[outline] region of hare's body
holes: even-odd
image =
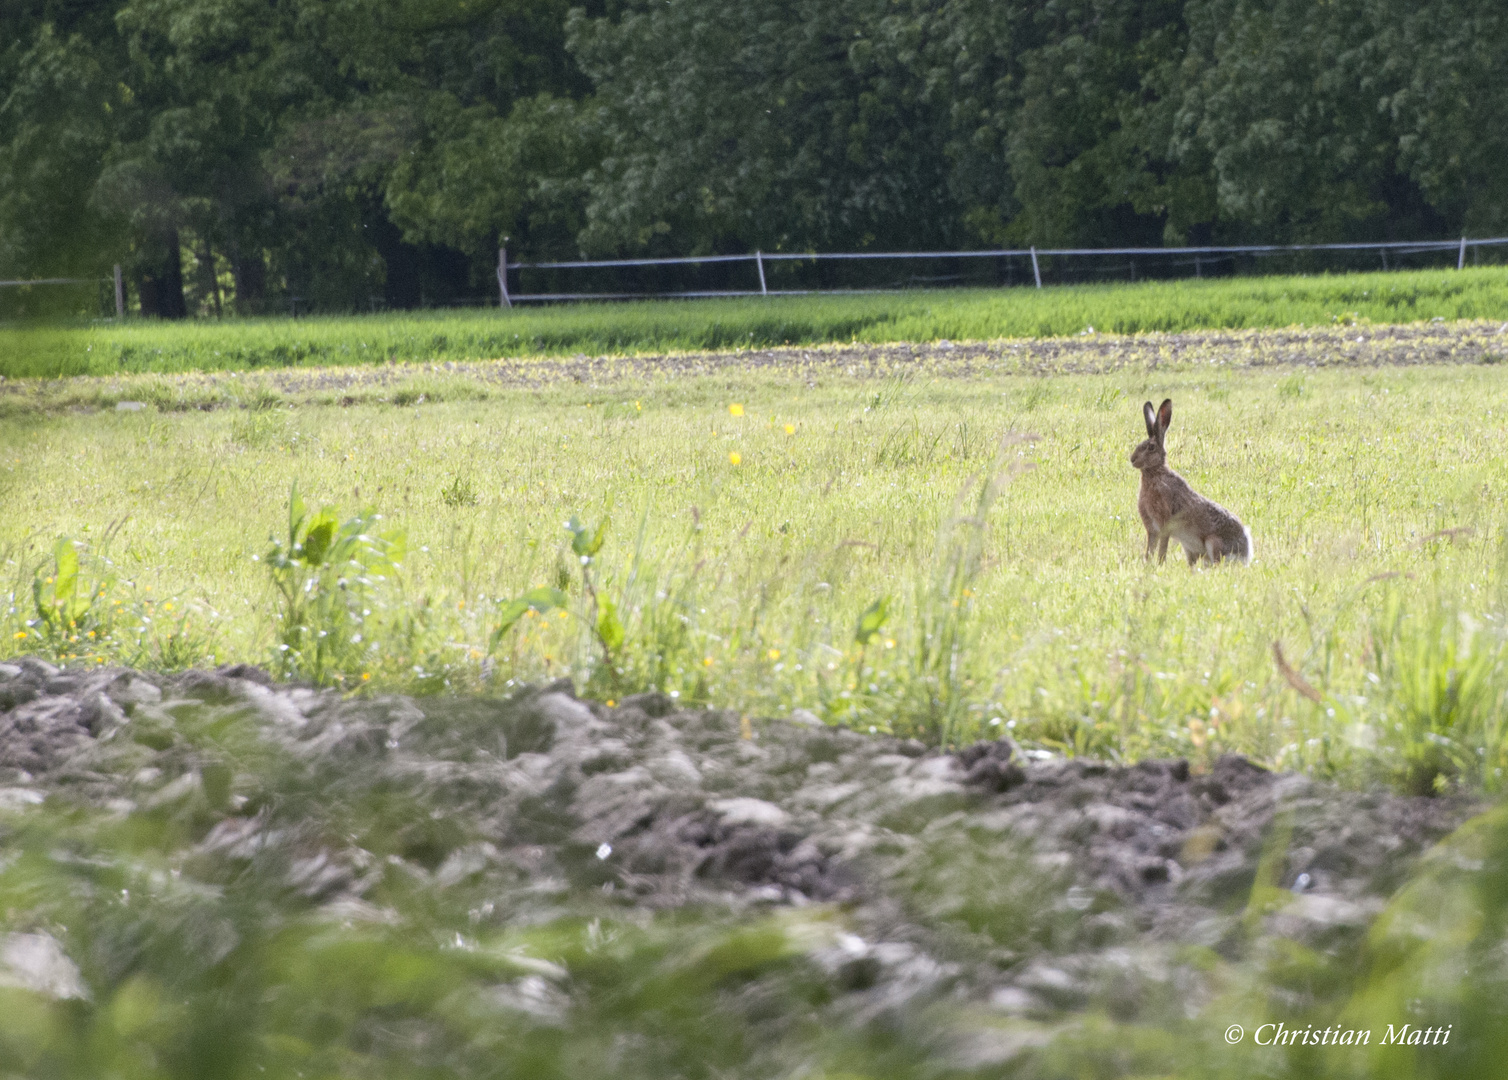
[[[1168,398],[1155,413],[1149,401],[1143,407],[1149,438],[1138,446],[1132,456],[1131,463],[1142,472],[1138,508],[1147,533],[1146,557],[1150,560],[1155,546],[1160,562],[1165,561],[1169,540],[1177,540],[1184,550],[1191,567],[1202,558],[1215,564],[1231,557],[1248,564],[1252,554],[1251,534],[1234,514],[1194,491],[1179,474],[1167,467],[1164,440],[1171,418],[1171,402]]]

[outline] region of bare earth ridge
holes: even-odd
[[[396,866],[424,888],[485,896],[484,923],[526,925],[601,911],[781,910],[825,903],[841,906],[852,930],[812,946],[810,964],[831,989],[828,1019],[845,1024],[945,1003],[1041,1021],[1101,1008],[1126,1018],[1168,1007],[1192,1010],[1213,991],[1184,959],[1190,946],[1238,961],[1286,941],[1333,955],[1357,955],[1369,926],[1427,848],[1479,808],[1466,801],[1352,792],[1226,756],[1201,773],[1184,761],[1150,761],[1123,768],[1092,760],[1022,759],[1007,740],[940,754],[917,743],[824,726],[809,714],[753,720],[721,710],[682,710],[664,695],[642,695],[612,707],[576,698],[568,682],[489,698],[356,697],[278,684],[248,665],[169,676],[119,669],[72,672],[29,658],[0,665],[0,804],[75,806],[126,815],[141,809],[195,817],[191,858],[229,866],[280,859],[288,890],[304,905],[342,919],[391,919],[365,897]],[[368,791],[406,792],[424,839],[385,860],[287,815],[267,776],[229,775],[189,733],[244,724],[284,761],[281,785],[356,806]],[[1016,1052],[977,1031],[954,1030],[946,1055],[975,1066]]]
[[[205,409],[266,404],[266,395],[317,404],[414,403],[427,388],[431,397],[485,395],[488,391],[578,384],[605,385],[625,379],[668,379],[758,371],[787,373],[796,377],[883,377],[920,367],[933,376],[1094,374],[1121,371],[1251,369],[1278,367],[1368,367],[1498,363],[1508,359],[1508,323],[1475,321],[1387,325],[1367,324],[1281,330],[1215,330],[1189,333],[1124,335],[1088,333],[1069,338],[885,344],[860,344],[650,355],[485,360],[160,375],[0,381],[0,412],[117,406],[118,401],[144,400],[161,409]]]

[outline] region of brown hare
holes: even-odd
[[[1170,539],[1176,539],[1185,550],[1190,568],[1201,558],[1214,564],[1231,557],[1249,564],[1252,554],[1252,540],[1249,532],[1237,517],[1221,506],[1195,492],[1181,476],[1167,467],[1164,439],[1171,422],[1172,402],[1167,398],[1155,412],[1150,401],[1144,403],[1144,415],[1148,436],[1133,452],[1130,463],[1142,473],[1137,507],[1147,532],[1146,558],[1150,560],[1155,545],[1158,549],[1159,564],[1165,560]]]

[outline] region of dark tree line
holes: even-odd
[[[9,0],[0,7],[0,277],[96,275],[121,262],[146,314],[415,306],[489,294],[498,243],[527,257],[1038,245],[1396,239],[1503,231],[1508,221],[1508,5],[1495,0],[601,0],[577,7],[558,0]]]

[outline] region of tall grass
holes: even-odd
[[[871,343],[1062,336],[1093,329],[1117,333],[1330,325],[1340,322],[1403,323],[1434,319],[1508,319],[1508,272],[1501,268],[1310,277],[1272,277],[1030,289],[925,291],[870,295],[578,305],[526,309],[298,319],[106,323],[74,327],[0,327],[0,376],[15,378],[157,372],[212,371],[589,353],[595,355],[801,345],[854,341]]]

